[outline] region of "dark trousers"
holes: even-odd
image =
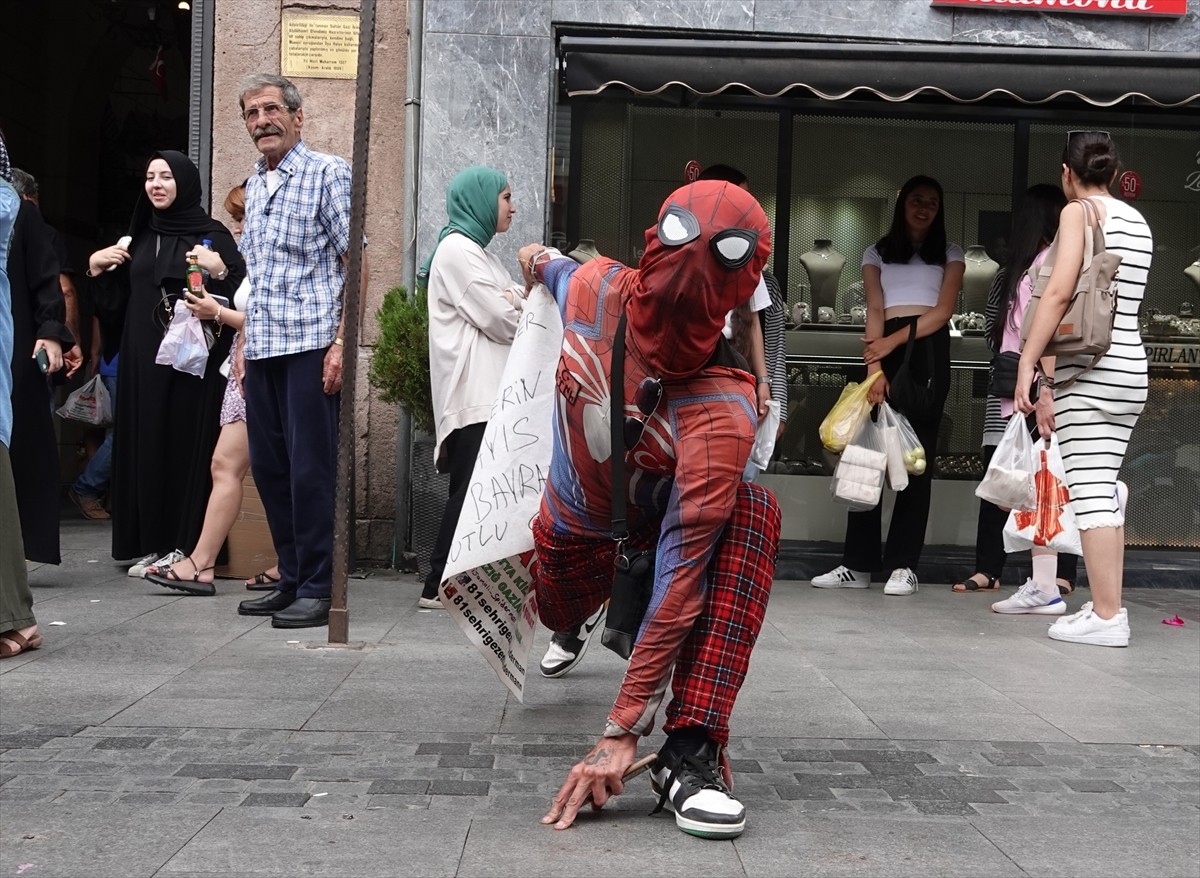
[[[445,440],[446,464],[450,478],[449,494],[430,560],[430,570],[426,577],[422,594],[429,598],[435,597],[442,578],[473,470],[483,439],[486,423],[477,423],[460,428],[452,432]]]
[[[256,486],[262,500],[279,563],[281,591],[294,591],[298,598],[329,598],[331,588],[339,394],[328,395],[323,392],[322,375],[325,348],[295,354],[247,362],[244,384],[251,465]]]
[[[1003,529],[1008,517],[1008,512],[981,498],[977,526],[975,571],[991,577],[1001,578],[1007,558],[1003,541]],[[1077,578],[1078,557],[1068,553],[1059,553],[1057,557],[1057,577],[1074,585]],[[997,446],[983,446],[983,460],[985,469],[989,465]]]
[[[908,486],[896,494],[885,548],[881,544],[882,502],[869,511],[848,513],[842,564],[853,570],[870,572],[906,567],[916,571],[922,554],[931,498],[932,473],[942,412],[950,381],[949,330],[945,326],[933,334],[915,341],[910,367],[917,378],[927,378],[927,347],[932,347],[934,376],[934,385],[938,391],[939,403],[935,412],[923,420],[909,420],[927,454],[928,469],[920,476],[910,474]],[[882,361],[884,375],[891,382],[903,361],[905,347],[903,343]],[[886,320],[884,331],[889,334],[914,322],[915,316]]]

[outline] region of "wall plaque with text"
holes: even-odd
[[[932,6],[1018,11],[1071,12],[1117,15],[1183,16],[1187,14],[1187,0],[931,0]]]
[[[286,77],[356,79],[359,36],[359,16],[355,14],[333,14],[313,13],[296,10],[284,10],[282,17],[281,40],[281,72]]]

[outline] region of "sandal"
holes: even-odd
[[[189,555],[184,559],[193,564],[194,572],[189,582],[180,578],[174,569],[174,565],[168,566],[164,572],[147,573],[145,578],[153,583],[194,595],[207,596],[216,595],[214,582],[200,582],[199,575],[203,572],[216,569],[212,566],[200,569]]]
[[[267,591],[274,590],[276,585],[280,582],[282,577],[272,579],[266,571],[254,574],[251,581],[246,583],[246,590],[260,590]]]
[[[1056,579],[1056,583],[1060,596],[1069,596],[1075,591],[1075,585],[1071,581],[1061,578]]]
[[[999,582],[999,577],[989,577],[985,574],[980,573],[976,573],[964,580],[956,583],[952,587],[952,591],[959,593],[963,593],[989,591],[996,591],[1000,590],[1001,586]],[[980,584],[974,577],[976,576],[983,576],[987,578],[986,584]]]
[[[44,638],[36,632],[27,637],[16,630],[11,630],[0,634],[0,658],[7,658],[16,656],[25,651],[38,649],[44,642]]]

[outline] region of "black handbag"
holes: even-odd
[[[1012,400],[1015,396],[1018,366],[1021,355],[1017,352],[1006,351],[998,353],[994,356],[989,367],[988,395]]]
[[[614,576],[605,626],[601,639],[602,644],[625,659],[630,658],[652,594],[655,574],[655,553],[654,549],[634,550],[628,545],[629,535],[627,530],[624,440],[624,364],[626,319],[622,314],[613,347],[610,404],[611,470],[612,492],[611,531],[617,546],[614,562]]]
[[[889,383],[888,397],[891,404],[911,421],[928,422],[937,416],[940,406],[939,394],[935,382],[935,364],[932,344],[924,345],[927,358],[927,377],[923,380],[916,378],[912,373],[911,359],[916,339],[916,320],[910,324],[909,334],[901,366]]]

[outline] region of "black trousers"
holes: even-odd
[[[978,513],[975,571],[991,577],[1001,578],[1007,558],[1002,535],[1009,513],[986,500],[981,499]],[[1078,557],[1068,553],[1059,553],[1057,557],[1057,577],[1074,585],[1077,578]],[[997,446],[983,446],[983,460],[985,469],[989,465]]]
[[[486,423],[477,423],[460,428],[452,432],[445,440],[446,464],[450,478],[449,494],[430,560],[430,570],[425,579],[422,596],[429,598],[435,597],[442,578],[473,470],[483,439]]]
[[[322,374],[326,348],[247,362],[244,383],[247,411],[247,427],[252,473],[266,513],[281,573],[279,591],[294,591],[298,598],[329,598],[331,590],[338,419],[340,394],[324,394]]]
[[[910,364],[914,377],[921,379],[928,377],[928,349],[932,348],[934,385],[938,392],[938,404],[935,412],[923,420],[909,420],[926,452],[928,469],[920,476],[910,474],[908,486],[896,494],[885,547],[881,541],[882,502],[869,511],[848,513],[842,564],[853,570],[870,572],[906,567],[916,571],[922,554],[931,498],[932,470],[941,418],[950,383],[949,328],[944,326],[932,335],[916,339]],[[881,362],[884,374],[891,382],[903,361],[905,345],[901,344]],[[916,316],[886,320],[883,332],[890,334],[915,322]]]

